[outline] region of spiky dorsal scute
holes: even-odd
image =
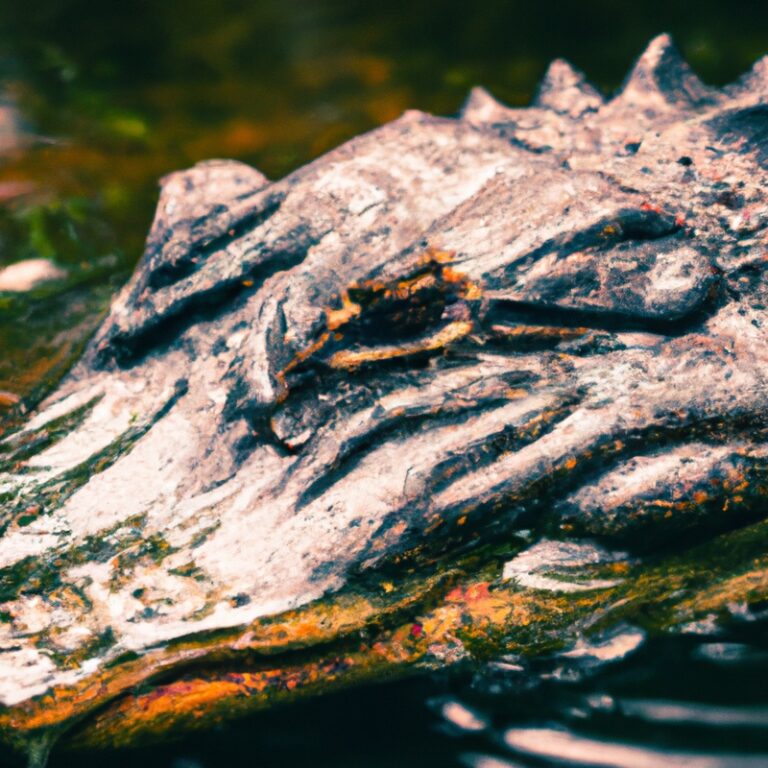
[[[682,57],[669,35],[661,35],[652,41],[634,66],[615,101],[641,109],[670,106],[684,108],[696,108],[711,104],[717,99],[716,91],[705,86]]]
[[[469,122],[484,124],[488,124],[506,121],[514,111],[497,100],[483,87],[475,86],[471,91],[461,110],[461,118]]]
[[[596,89],[587,82],[583,73],[577,70],[563,59],[556,59],[549,67],[545,76],[540,85],[534,104],[543,107],[577,118],[587,111],[593,111],[599,108],[603,103],[603,98]]]

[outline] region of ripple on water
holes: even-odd
[[[663,766],[670,768],[764,768],[768,763],[768,754],[746,756],[733,753],[723,753],[715,754],[654,749],[641,745],[590,738],[571,731],[552,728],[511,728],[504,733],[504,742],[512,750],[526,755],[567,764],[606,768],[659,768]]]
[[[646,638],[643,632],[629,626],[609,637],[580,641],[575,648],[547,659],[528,662],[512,657],[495,661],[452,701],[457,711],[483,712],[483,731],[464,730],[459,737],[461,762],[469,768],[542,768],[546,766],[586,766],[590,768],[751,768],[768,766],[768,635],[763,622],[733,636]],[[449,732],[456,738],[461,729],[455,725]],[[451,711],[442,710],[443,717],[449,720]]]

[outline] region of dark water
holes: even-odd
[[[696,2],[484,2],[250,0],[2,0],[0,7],[0,94],[19,109],[27,139],[0,160],[0,265],[35,256],[51,258],[69,271],[67,280],[24,297],[0,297],[0,389],[26,395],[61,368],[93,326],[99,312],[138,258],[154,205],[157,179],[164,173],[210,157],[237,157],[276,178],[354,135],[414,107],[442,114],[455,114],[472,84],[483,84],[506,103],[528,102],[549,60],[560,55],[570,59],[607,93],[616,88],[647,41],[662,30],[672,32],[684,54],[705,80],[720,85],[736,77],[768,50],[768,2]],[[222,732],[147,751],[76,758],[76,764],[187,768],[223,766],[468,766],[480,768],[566,764],[623,766],[768,766],[768,645],[764,625],[749,625],[727,638],[653,640],[625,659],[596,668],[582,661],[555,659],[521,671],[517,660],[502,660],[481,670],[363,689],[260,716]],[[75,757],[60,754],[53,765],[72,765]]]
[[[76,762],[80,768],[215,768],[219,766],[369,768],[507,768],[571,766],[626,768],[763,768],[768,765],[768,622],[733,627],[727,635],[658,638],[638,644],[636,631],[627,629],[617,637],[616,659],[598,661],[590,656],[545,658],[532,663],[506,657],[470,672],[466,670],[343,693],[258,715],[219,731],[158,747],[85,756],[62,753],[54,758],[49,768],[64,768]],[[636,647],[632,653],[622,653],[628,637]]]

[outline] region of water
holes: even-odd
[[[768,633],[766,624],[747,623],[733,628],[728,635],[660,638],[637,643],[637,631],[627,627],[613,635],[612,653],[574,654],[528,662],[512,658],[499,659],[476,670],[447,673],[347,692],[258,715],[215,732],[148,749],[76,757],[80,768],[96,768],[108,760],[111,768],[211,768],[226,766],[345,768],[524,768],[571,766],[625,768],[762,768],[768,764]],[[72,754],[55,755],[50,768],[63,768],[72,764]]]
[[[441,114],[456,113],[472,84],[483,84],[508,104],[528,103],[549,60],[560,55],[570,59],[607,93],[618,86],[643,45],[659,31],[671,31],[688,59],[706,81],[721,85],[737,76],[768,50],[768,5],[764,2],[664,2],[622,3],[594,0],[546,3],[443,0],[311,2],[307,0],[138,0],[120,3],[85,0],[8,0],[0,5],[0,96],[15,109],[13,121],[0,124],[0,265],[28,258],[48,258],[67,271],[68,278],[23,296],[0,296],[0,392],[32,396],[64,369],[139,256],[155,203],[158,177],[208,157],[236,157],[277,178],[349,138],[413,107]],[[474,768],[563,765],[618,766],[768,766],[768,647],[764,624],[746,624],[725,636],[643,640],[631,627],[603,647],[532,664],[502,658],[482,668],[360,689],[264,714],[215,733],[147,750],[77,757],[79,765],[208,768],[219,766],[467,766]],[[72,765],[73,756],[60,754],[52,765]]]

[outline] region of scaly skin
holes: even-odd
[[[8,740],[40,756],[54,735],[68,734],[70,746],[125,745],[363,680],[401,675],[503,652],[542,653],[628,620],[654,632],[727,617],[729,607],[766,598],[763,537],[768,465],[766,202],[768,64],[763,60],[739,83],[721,92],[702,85],[663,36],[652,42],[618,95],[607,103],[567,63],[554,62],[532,108],[508,109],[476,89],[457,120],[412,113],[350,142],[277,183],[238,163],[212,162],[166,178],[143,260],[78,362],[53,394],[1,443],[0,644],[0,725]],[[593,536],[630,554],[598,550],[589,562],[551,570],[583,584],[505,578],[504,562],[544,537],[578,541]]]

